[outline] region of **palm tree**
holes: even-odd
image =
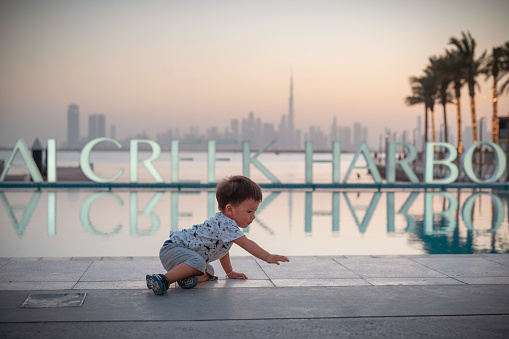
[[[494,47],[491,55],[489,55],[486,65],[484,69],[484,73],[486,74],[487,78],[492,77],[493,79],[492,94],[493,92],[493,103],[492,126],[492,140],[494,143],[498,143],[499,126],[498,111],[498,100],[497,83],[504,74],[503,66],[504,64],[504,51],[503,47]]]
[[[454,65],[449,57],[446,56],[434,57],[429,58],[431,71],[436,74],[438,82],[438,95],[443,108],[444,133],[444,137],[446,144],[448,141],[448,129],[446,109],[446,104],[452,102],[451,95],[448,90],[449,86],[453,81],[453,78],[451,73],[451,69]]]
[[[502,46],[503,61],[501,65],[502,72],[502,73],[504,73],[499,76],[502,77],[507,74],[509,74],[509,40],[508,43],[507,41],[503,47]],[[501,85],[500,92],[502,95],[506,89],[508,94],[509,94],[509,79],[508,79]]]
[[[462,138],[462,124],[461,101],[461,88],[464,83],[463,72],[460,57],[456,51],[452,51],[446,50],[446,57],[448,61],[449,66],[447,70],[452,79],[455,94],[457,115],[457,123],[458,145],[457,151],[460,155],[463,151]]]
[[[425,112],[424,118],[425,122],[424,133],[424,142],[427,143],[428,139],[428,106],[425,99],[423,86],[419,84],[418,78],[414,77],[410,77],[410,82],[412,86],[412,95],[405,98],[405,103],[409,106],[420,104],[424,104]]]
[[[434,107],[437,91],[437,80],[435,72],[434,74],[429,68],[425,70],[425,75],[420,77],[411,77],[410,82],[412,85],[412,95],[405,98],[405,101],[408,106],[412,106],[418,104],[424,104],[425,108],[425,129],[424,133],[425,139],[425,143],[428,142],[428,110],[432,111],[431,112],[432,136],[432,141],[436,141],[434,118]]]
[[[465,72],[465,76],[469,89],[472,123],[472,129],[473,143],[478,142],[477,129],[477,121],[475,107],[475,86],[480,87],[475,78],[480,74],[482,70],[481,67],[486,53],[485,51],[479,59],[475,59],[475,52],[476,42],[468,31],[468,35],[463,32],[461,41],[451,36],[449,43],[455,46]]]

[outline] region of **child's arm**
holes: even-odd
[[[279,262],[289,262],[288,258],[284,256],[271,254],[262,248],[255,242],[249,239],[245,235],[233,241],[238,245],[254,256],[269,263],[275,264],[279,265]]]
[[[228,278],[233,279],[248,279],[246,275],[242,273],[235,272],[232,267],[229,254],[228,252],[226,255],[221,258],[220,257],[220,262],[223,269],[227,275]]]

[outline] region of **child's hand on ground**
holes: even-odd
[[[245,280],[249,278],[245,275],[246,274],[240,273],[233,271],[228,276],[229,279],[241,279]]]
[[[267,263],[280,265],[279,261],[280,262],[289,262],[289,260],[287,257],[279,255],[275,255],[271,254],[267,257],[266,261]]]

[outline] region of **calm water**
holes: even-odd
[[[255,221],[246,231],[247,235],[269,251],[286,255],[401,254],[446,253],[509,253],[508,192],[476,191],[471,190],[436,192],[419,190],[415,191],[320,191],[292,190],[276,191],[266,190]],[[213,191],[130,190],[75,190],[63,189],[38,191],[9,189],[0,191],[0,257],[81,256],[155,256],[171,230],[186,228],[203,221],[217,211]],[[304,158],[302,154],[262,154],[259,158],[270,171],[283,182],[304,182]],[[119,181],[128,181],[129,155],[123,152],[99,152],[93,160],[96,173],[108,177],[113,175],[122,167],[127,171]],[[194,179],[206,182],[206,154],[192,153],[195,161],[181,163],[180,180]],[[242,172],[241,154],[231,153],[231,162],[217,162],[216,178]],[[314,182],[331,182],[331,164],[314,164]],[[171,166],[169,155],[163,153],[161,161],[154,164],[165,180],[169,182]],[[71,152],[58,155],[58,166],[76,166],[79,155]],[[373,182],[363,169],[352,174],[351,181]],[[343,155],[341,167],[342,179],[353,155]],[[269,182],[258,170],[251,168],[251,177],[260,182]],[[140,170],[140,181],[148,182],[153,181],[148,173]],[[231,255],[247,255],[242,249],[234,246]],[[314,159],[331,157],[327,154],[317,154]]]
[[[507,215],[508,196],[493,195],[488,192],[379,192],[365,191],[361,192],[291,191],[264,191],[265,202],[261,205],[255,221],[246,231],[249,237],[271,251],[291,255],[393,254],[448,253],[509,253],[509,237]],[[215,213],[214,192],[178,192],[58,190],[37,192],[29,191],[0,191],[1,208],[0,213],[0,257],[79,256],[134,256],[157,255],[158,248],[172,230],[184,228],[204,221],[211,213]],[[234,246],[232,255],[244,255],[244,251]]]

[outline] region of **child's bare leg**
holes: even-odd
[[[198,283],[206,281],[211,278],[210,274],[206,273],[200,276],[197,275],[203,273],[195,269],[184,263],[181,263],[166,273],[165,275],[168,279],[170,283],[176,282],[177,281],[188,277],[193,275],[197,276]]]
[[[199,276],[197,276],[197,280],[199,284],[200,283],[207,281],[212,277],[209,273],[205,272],[203,275]]]

